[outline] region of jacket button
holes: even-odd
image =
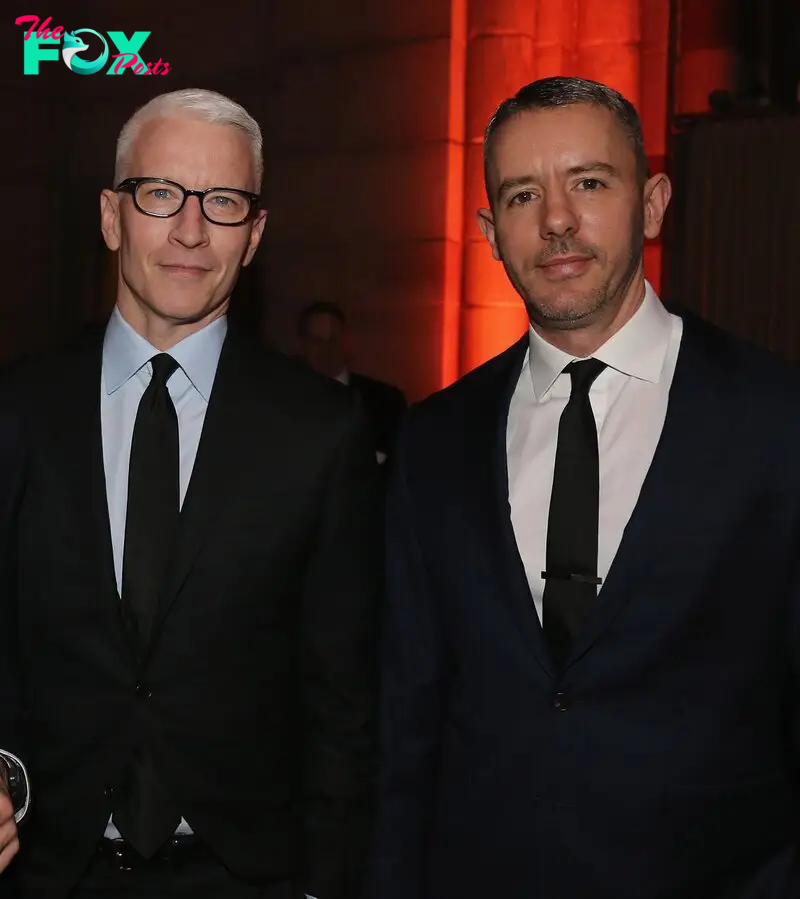
[[[107,785],[104,789],[104,795],[108,798],[112,798],[115,793],[115,789],[112,785]]]
[[[151,691],[142,683],[138,683],[135,688],[135,696],[141,700],[145,700],[149,699],[152,695]]]
[[[559,692],[554,695],[553,701],[553,705],[556,710],[563,712],[568,711],[571,705],[569,695],[563,692]]]

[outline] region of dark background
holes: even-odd
[[[508,20],[531,33],[543,31],[544,0],[317,0],[198,2],[89,3],[9,7],[0,16],[0,85],[4,110],[0,154],[2,286],[0,293],[0,359],[13,359],[62,341],[106,316],[114,300],[114,269],[99,232],[98,193],[111,182],[116,134],[135,108],[157,93],[189,86],[214,88],[243,103],[265,129],[266,201],[270,211],[264,244],[238,287],[232,313],[280,349],[291,350],[295,314],[304,303],[322,298],[340,301],[351,314],[359,369],[400,384],[413,400],[426,394],[513,338],[523,319],[507,294],[477,310],[478,350],[450,338],[461,316],[459,285],[477,283],[461,254],[472,211],[469,191],[462,225],[450,180],[464,148],[455,143],[453,59],[467,47],[466,115],[480,85],[468,80],[483,47],[477,39]],[[657,4],[661,10],[669,139],[664,161],[683,194],[671,217],[660,289],[666,300],[687,304],[785,354],[800,356],[795,260],[800,258],[796,162],[800,157],[796,91],[800,77],[800,3],[729,0],[628,0],[638,4],[635,28],[644,36]],[[172,65],[167,76],[77,76],[60,62],[43,62],[38,76],[23,76],[23,32],[14,19],[29,12],[52,17],[51,27],[152,32],[141,51],[147,60],[162,58]],[[486,108],[538,74],[536,53],[523,42],[487,67],[498,79],[475,117],[483,122]],[[701,94],[722,90],[703,110],[680,110],[681,65],[695,73],[704,53],[723,50],[733,65],[725,77],[711,75]],[[578,18],[601,32],[625,1],[571,0]],[[653,111],[656,87],[640,91],[643,118]]]

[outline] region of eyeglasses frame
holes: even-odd
[[[127,193],[132,197],[136,210],[147,216],[163,219],[169,218],[179,214],[184,207],[189,197],[194,196],[198,198],[201,212],[204,217],[209,223],[226,227],[238,227],[247,223],[253,219],[259,210],[260,195],[240,189],[225,187],[211,187],[201,191],[188,189],[179,183],[169,179],[154,177],[134,177],[125,179],[113,190],[118,193]],[[136,195],[138,186],[146,182],[154,182],[179,188],[184,194],[182,202],[176,211],[167,214],[147,212],[139,205]],[[222,191],[239,194],[249,201],[250,207],[246,216],[243,220],[236,222],[221,222],[211,219],[204,208],[204,200],[205,196],[216,191]]]

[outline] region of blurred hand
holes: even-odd
[[[5,870],[19,849],[19,844],[13,806],[6,790],[4,781],[0,775],[0,872]]]

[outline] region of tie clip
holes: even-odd
[[[598,586],[602,585],[603,581],[602,578],[575,574],[555,573],[549,574],[542,570],[541,577],[545,580],[560,580],[588,584]]]

